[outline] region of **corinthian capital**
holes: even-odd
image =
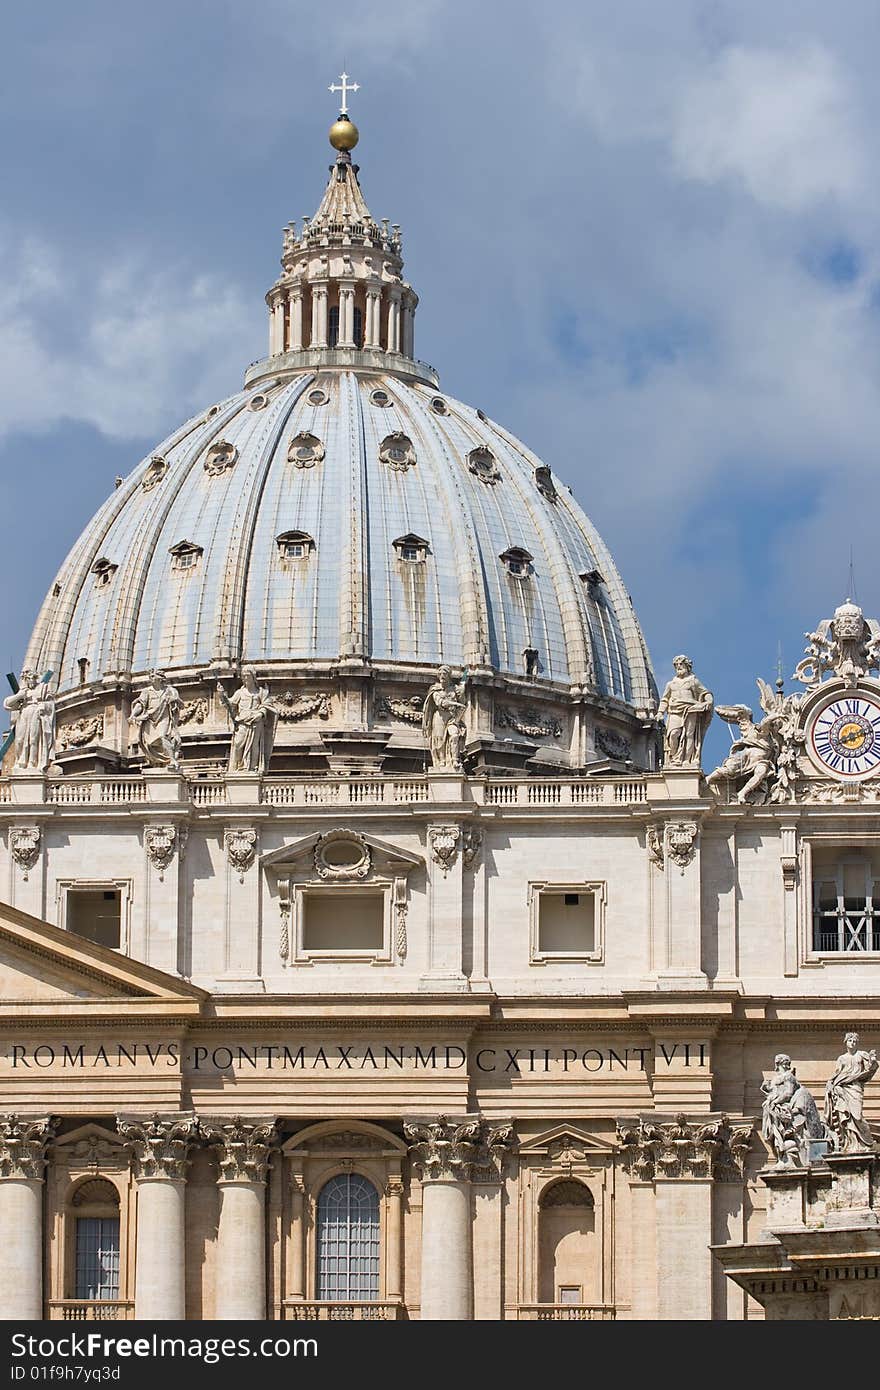
[[[229,1121],[218,1120],[202,1122],[201,1133],[209,1142],[218,1146],[221,1177],[225,1182],[261,1182],[265,1180],[270,1152],[276,1136],[275,1120],[269,1119],[247,1121],[237,1117]]]
[[[41,1119],[24,1119],[13,1113],[0,1115],[0,1178],[42,1180],[46,1163],[45,1156],[45,1146],[53,1136],[57,1120],[49,1117]]]
[[[478,1116],[467,1116],[455,1120],[441,1115],[435,1119],[405,1121],[403,1128],[411,1159],[423,1180],[442,1179],[470,1180],[476,1176],[500,1176],[505,1157],[513,1148],[515,1141],[513,1126],[508,1122],[489,1122]]]
[[[690,1122],[684,1114],[678,1114],[673,1123],[656,1123],[645,1117],[635,1120],[617,1120],[617,1137],[625,1168],[640,1180],[651,1181],[657,1178],[696,1178],[729,1177],[741,1174],[750,1142],[751,1126],[730,1127],[727,1115],[709,1117],[704,1121]]]
[[[131,1155],[134,1175],[138,1180],[161,1179],[185,1181],[190,1145],[197,1133],[197,1123],[194,1117],[186,1116],[161,1117],[156,1113],[147,1119],[117,1118],[117,1129],[124,1139]]]

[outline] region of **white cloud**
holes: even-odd
[[[727,49],[706,70],[693,77],[682,93],[673,123],[672,148],[679,167],[684,175],[711,183],[739,178],[756,200],[793,211],[827,196],[847,198],[856,192],[865,171],[845,74],[831,53],[818,44],[812,43],[787,50],[738,47]]]

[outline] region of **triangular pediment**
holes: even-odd
[[[349,827],[338,827],[329,832],[319,832],[294,841],[262,857],[262,865],[280,870],[314,860],[315,850],[319,842],[328,840],[331,834],[335,837],[349,836],[366,846],[370,851],[374,862],[386,868],[397,869],[405,873],[411,869],[424,863],[423,858],[377,838]]]
[[[601,1157],[605,1157],[613,1152],[614,1146],[600,1140],[584,1131],[580,1127],[569,1124],[560,1124],[520,1144],[520,1155],[547,1155],[560,1156],[566,1154]]]
[[[205,991],[108,948],[92,943],[6,904],[0,903],[0,1016],[17,1015],[28,1010],[49,1013],[56,1009],[65,1015],[78,1005],[146,1005],[151,1011],[171,1005],[175,1012],[196,1013],[207,996]]]

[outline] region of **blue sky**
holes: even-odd
[[[362,133],[357,159],[371,211],[403,224],[408,274],[420,294],[416,353],[439,367],[444,388],[506,423],[568,482],[611,546],[640,614],[661,684],[675,652],[686,650],[720,702],[755,701],[755,676],[774,677],[779,642],[788,674],[801,654],[801,636],[843,598],[852,546],[859,601],[879,613],[877,441],[880,434],[879,14],[875,0],[773,0],[514,3],[398,0],[318,7],[293,0],[152,0],[152,4],[50,1],[6,11],[4,81],[0,90],[0,421],[2,660],[17,668],[38,606],[69,544],[113,486],[179,420],[239,387],[243,366],[266,351],[264,292],[275,276],[283,222],[314,211],[326,180],[333,101],[325,89],[344,63],[363,88],[351,104]],[[719,724],[711,745],[720,754],[728,734]]]

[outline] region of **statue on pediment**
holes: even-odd
[[[713,713],[713,695],[694,674],[691,660],[682,653],[673,659],[674,675],[663,690],[658,709],[658,717],[665,719],[664,762],[667,767],[700,768],[703,741]]]

